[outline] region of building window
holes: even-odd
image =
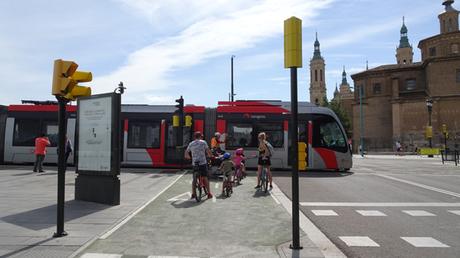
[[[322,83],[323,79],[323,73],[321,69],[320,71],[320,80]]]
[[[318,81],[318,77],[317,70],[315,70],[315,82],[317,82]]]
[[[456,69],[456,82],[459,83],[460,83],[460,69]]]
[[[416,80],[414,79],[407,79],[406,82],[405,89],[408,90],[412,90],[416,89]]]
[[[431,57],[437,56],[436,55],[436,47],[432,47],[429,49],[429,53]]]
[[[458,44],[452,44],[451,46],[451,50],[452,54],[458,54],[459,53]]]
[[[129,121],[128,136],[128,148],[160,148],[160,123],[155,122],[133,121]]]
[[[374,95],[378,95],[381,94],[381,84],[379,83],[374,83],[373,86],[373,93]]]

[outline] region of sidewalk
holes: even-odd
[[[191,174],[186,174],[175,184],[167,190],[135,216],[116,230],[100,238],[77,256],[84,258],[109,257],[241,257],[324,257],[320,251],[306,235],[301,231],[303,250],[299,252],[292,252],[289,248],[292,236],[291,216],[275,197],[255,190],[254,186],[256,182],[254,177],[248,177],[243,180],[243,185],[234,188],[234,193],[230,198],[225,198],[220,195],[222,185],[220,181],[213,181],[210,188],[215,195],[212,199],[204,199],[199,203],[190,198]]]
[[[75,174],[72,170],[67,172],[66,179],[65,229],[69,235],[61,238],[53,238],[52,236],[56,229],[56,215],[57,175],[56,168],[45,167],[46,173],[42,174],[32,173],[32,168],[27,166],[0,166],[0,257],[67,257],[89,241],[112,228],[113,226],[156,195],[179,176],[175,174],[165,174],[153,169],[125,169],[120,177],[121,183],[121,206],[111,206],[74,200],[74,192]]]
[[[358,154],[353,154],[353,158],[360,159],[398,159],[417,160],[430,160],[437,161],[441,162],[441,156],[439,155],[434,155],[433,159],[426,156],[419,155],[415,155],[411,154],[409,155],[401,154],[403,155],[387,154],[377,154],[373,153],[368,155],[369,154],[364,155],[364,157]]]
[[[191,174],[160,173],[160,170],[146,169],[125,169],[121,176],[121,206],[111,206],[73,200],[75,174],[70,171],[66,174],[66,191],[65,230],[70,234],[62,238],[51,238],[56,229],[56,190],[57,172],[45,167],[46,174],[31,173],[30,167],[0,166],[0,257],[148,257],[162,256],[235,257],[323,257],[324,247],[320,250],[301,229],[301,243],[303,250],[294,252],[288,248],[292,241],[292,228],[289,201],[275,185],[274,195],[257,192],[253,188],[256,183],[254,177],[247,177],[241,186],[234,188],[234,194],[228,199],[220,198],[221,182],[215,181],[211,183],[213,193],[217,193],[217,197],[197,203],[190,199]],[[301,227],[305,228],[305,221],[301,219]]]

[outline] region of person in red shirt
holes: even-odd
[[[46,147],[50,145],[50,142],[48,138],[42,133],[40,136],[35,139],[35,151],[34,151],[36,158],[33,171],[37,173],[37,167],[39,173],[44,172],[43,167],[42,169],[42,164],[46,154]]]

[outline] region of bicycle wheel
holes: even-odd
[[[201,185],[200,180],[198,177],[195,185],[196,192],[195,197],[196,201],[199,202],[201,201],[202,193],[202,189]]]
[[[268,174],[269,173],[265,172],[265,176],[264,183],[265,184],[264,187],[264,192],[267,193],[268,189],[268,185],[269,181],[268,178]]]
[[[266,172],[264,168],[263,167],[260,179],[261,187],[260,189],[265,192],[266,192]]]

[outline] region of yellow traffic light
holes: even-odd
[[[52,84],[52,94],[56,96],[62,96],[66,94],[68,90],[68,88],[72,86],[72,79],[69,77],[75,73],[78,66],[75,62],[71,61],[65,61],[58,59],[54,61],[53,81]]]
[[[173,127],[179,127],[180,125],[179,116],[177,115],[173,115]]]
[[[192,116],[188,115],[186,116],[185,117],[185,127],[191,127],[192,125]]]
[[[447,125],[446,124],[442,124],[442,132],[445,136],[446,135],[448,131],[447,130]]]
[[[60,59],[56,59],[54,63],[53,81],[52,90],[52,94],[56,96],[60,96],[66,99],[70,100],[74,100],[78,97],[91,96],[91,89],[92,88],[78,85],[79,82],[88,82],[92,80],[92,76],[91,72],[76,71],[79,65],[72,61],[65,61]]]

